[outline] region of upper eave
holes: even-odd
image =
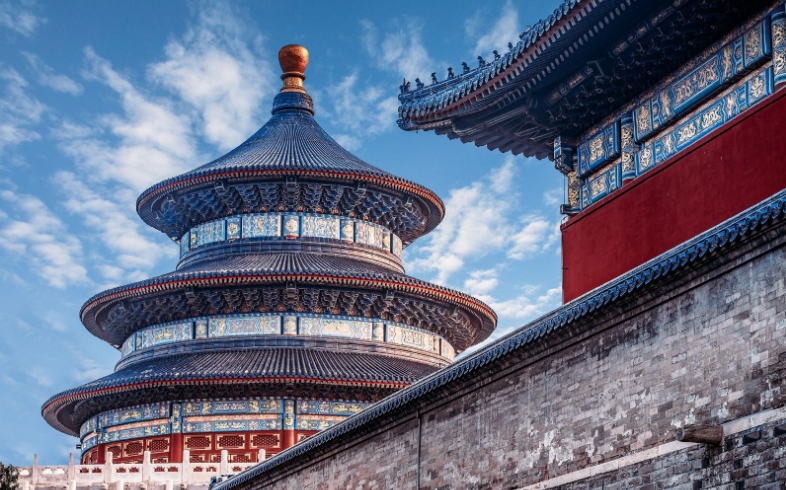
[[[522,35],[522,40],[500,59],[449,80],[401,94],[398,125],[405,130],[429,130],[494,150],[539,158],[552,158],[554,137],[574,139],[669,74],[745,18],[774,2],[764,0],[737,2],[730,0],[657,0],[577,0],[564,2],[553,14]]]

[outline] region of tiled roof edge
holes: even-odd
[[[760,226],[764,226],[781,216],[786,204],[786,189],[749,209],[598,288],[545,315],[472,354],[401,390],[331,428],[319,433],[263,462],[214,487],[213,490],[228,490],[236,487],[267,471],[283,464],[384,415],[404,406],[463,376],[469,374],[511,352],[520,349],[566,325],[608,304],[629,293],[646,286],[659,277],[684,267],[709,253],[713,253]]]

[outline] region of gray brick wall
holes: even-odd
[[[781,407],[786,401],[786,250],[772,237],[766,245],[751,246],[745,253],[696,268],[663,289],[664,294],[632,302],[614,314],[598,315],[581,322],[560,340],[529,350],[508,363],[487,366],[487,372],[458,384],[420,406],[420,489],[474,488],[518,488],[674,440],[674,430],[685,424],[726,422],[767,409]],[[417,488],[418,456],[418,421],[411,411],[353,436],[345,436],[328,447],[258,477],[251,486],[261,488],[272,483],[276,489],[331,488]],[[564,488],[742,488],[783,489],[786,436],[775,436],[770,426],[759,442],[744,445],[738,437],[717,450],[702,445],[575,483]]]

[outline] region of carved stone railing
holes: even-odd
[[[258,463],[239,463],[229,462],[227,450],[221,451],[221,462],[190,462],[190,453],[186,449],[183,453],[183,463],[152,463],[150,451],[144,451],[142,464],[113,463],[112,453],[106,453],[106,463],[91,465],[74,464],[74,459],[72,454],[68,466],[40,466],[36,455],[32,467],[19,467],[19,490],[33,490],[37,488],[45,488],[61,487],[67,490],[74,490],[78,488],[97,487],[107,490],[126,490],[137,489],[144,490],[154,487],[160,487],[171,490],[177,485],[182,490],[192,486],[207,489],[213,477],[225,478],[248,468]],[[259,450],[259,461],[264,461],[266,457],[265,450]]]

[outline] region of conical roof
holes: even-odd
[[[154,185],[141,194],[137,202],[138,213],[146,223],[178,240],[189,228],[209,220],[246,212],[281,210],[295,211],[301,204],[279,190],[279,199],[260,210],[258,202],[245,198],[252,194],[247,187],[253,183],[277,183],[282,187],[297,182],[304,185],[316,183],[332,184],[358,191],[361,199],[370,199],[371,208],[378,201],[386,201],[386,223],[377,223],[389,228],[397,221],[398,234],[406,244],[433,229],[444,216],[444,205],[435,193],[423,186],[384,171],[359,159],[336,142],[315,120],[312,98],[304,90],[280,92],[274,99],[271,119],[257,132],[234,150],[198,168]],[[357,212],[359,202],[350,198],[350,202],[338,203],[331,214],[349,215]],[[371,213],[361,218],[376,222],[379,217]],[[227,193],[233,194],[234,189],[241,201],[226,198]],[[375,197],[374,192],[384,194],[386,198]]]

